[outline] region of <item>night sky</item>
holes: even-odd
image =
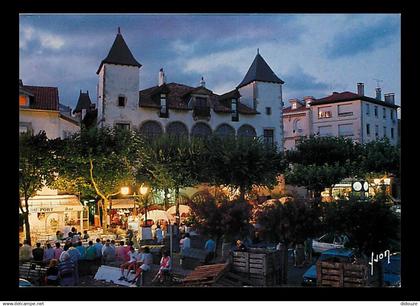
[[[318,98],[329,95],[333,91],[357,91],[356,82],[365,82],[365,95],[374,97],[378,78],[382,93],[395,92],[396,103],[400,105],[400,78],[401,64],[400,39],[401,21],[399,14],[212,14],[181,14],[71,15],[20,15],[20,61],[19,74],[25,85],[54,86],[59,88],[60,103],[71,106],[74,110],[80,90],[89,91],[92,102],[96,102],[97,69],[102,59],[106,57],[117,33],[118,26],[134,57],[143,65],[140,70],[140,90],[157,85],[159,68],[164,68],[168,83],[175,82],[198,87],[202,75],[205,79],[207,88],[218,94],[222,94],[236,87],[243,79],[259,48],[259,52],[279,78],[283,79],[283,99],[287,106],[289,98],[301,98],[309,94]]]

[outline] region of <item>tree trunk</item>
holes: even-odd
[[[167,199],[168,190],[166,187],[164,190],[164,206],[165,212],[168,208],[168,197]]]
[[[176,211],[176,220],[177,224],[180,224],[180,220],[179,205],[179,189],[180,188],[176,187],[175,191],[175,195]]]
[[[24,213],[25,229],[26,240],[27,240],[29,245],[31,245],[31,236],[30,232],[29,215],[29,207],[28,200],[29,202],[29,197],[25,197],[25,202],[26,212]]]
[[[107,211],[108,203],[107,203],[108,201],[104,199],[103,198],[101,202],[102,210],[102,226],[104,235],[106,232],[107,234],[108,227],[107,229],[108,224],[107,219],[108,213]]]

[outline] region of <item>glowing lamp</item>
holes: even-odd
[[[130,191],[129,187],[121,187],[121,194],[126,195],[128,195]]]

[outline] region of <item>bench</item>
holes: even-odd
[[[19,277],[27,280],[37,285],[43,285],[44,283],[44,279],[46,274],[47,268],[40,265],[36,263],[30,262],[25,262],[27,263],[22,263],[19,267]]]

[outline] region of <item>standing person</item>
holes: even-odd
[[[312,260],[312,240],[311,238],[307,238],[304,243],[305,257],[305,261],[307,264],[311,264]]]
[[[50,243],[47,243],[46,245],[46,249],[44,250],[43,261],[45,265],[49,265],[50,262],[53,258],[54,260],[54,255],[55,253],[53,248],[52,248]]]
[[[160,263],[160,267],[158,272],[154,278],[153,278],[152,282],[159,280],[162,284],[163,280],[163,277],[165,274],[170,272],[172,268],[172,262],[169,251],[165,250],[163,253]]]
[[[133,232],[132,228],[130,227],[129,227],[126,234],[128,240],[131,241],[132,241],[134,233]]]
[[[35,248],[32,250],[33,260],[38,262],[41,263],[43,262],[44,250],[45,249],[41,248],[41,243],[37,242],[39,243],[36,243],[36,248]]]
[[[89,239],[89,235],[87,231],[88,230],[84,230],[83,235],[83,240],[87,241]]]
[[[116,261],[121,262],[121,263],[127,261],[126,256],[126,249],[124,245],[124,241],[122,239],[120,242],[120,245],[116,247],[115,253]]]
[[[93,246],[93,241],[89,241],[88,246],[86,250],[85,257],[86,260],[90,261],[94,261],[96,258],[96,249],[94,245]]]
[[[62,253],[61,253],[59,258],[59,262],[62,262],[68,259],[69,257],[68,250],[70,246],[68,245],[70,244],[66,244],[63,249]]]
[[[33,256],[32,254],[32,250],[31,246],[26,239],[24,242],[22,246],[19,250],[19,260],[23,262],[31,260]]]
[[[63,252],[63,248],[62,250],[60,242],[57,241],[55,244],[54,253],[54,259],[55,259],[59,260],[60,258],[61,253]]]
[[[106,264],[115,261],[115,248],[112,247],[109,240],[108,239],[105,245],[102,250],[102,260],[104,264]]]
[[[136,265],[137,257],[138,254],[135,251],[134,247],[131,246],[128,254],[129,256],[129,260],[121,265],[120,267],[121,269],[121,277],[117,280],[125,280],[127,281],[128,276],[131,270],[135,269]],[[124,276],[124,269],[127,269],[127,276]]]
[[[49,266],[46,272],[45,280],[45,284],[48,286],[57,286],[59,283],[59,275],[58,260],[54,259],[51,259]]]
[[[100,264],[101,264],[102,254],[102,248],[103,246],[99,237],[98,239],[97,237],[96,242],[94,246],[96,251],[96,255],[97,263]]]
[[[86,249],[83,245],[82,241],[80,239],[76,247],[76,248],[79,252],[80,253],[80,257],[79,260],[84,260],[86,257]]]
[[[69,245],[65,245],[63,253],[61,255],[60,259],[60,263],[58,264],[60,283],[60,285],[66,286],[71,285],[69,286],[73,286],[77,284],[78,277],[75,263],[72,261],[68,252]]]
[[[155,231],[156,239],[158,244],[162,243],[163,239],[162,229],[161,229],[159,224],[158,224]]]
[[[215,254],[215,250],[216,246],[215,241],[211,238],[213,237],[209,237],[209,238],[206,242],[204,247],[207,252],[208,252],[206,256],[205,262],[207,263],[214,259]]]
[[[188,252],[190,248],[190,237],[189,233],[185,233],[183,238],[180,241],[181,256],[180,257],[180,265],[182,265],[183,258]]]
[[[57,231],[56,234],[56,240],[60,241],[64,239],[63,233],[61,231]]]
[[[140,264],[142,264],[137,268],[135,277],[131,281],[132,284],[133,282],[133,285],[142,274],[143,271],[149,271],[153,262],[153,257],[150,251],[149,247],[144,247],[142,256],[140,260]]]

